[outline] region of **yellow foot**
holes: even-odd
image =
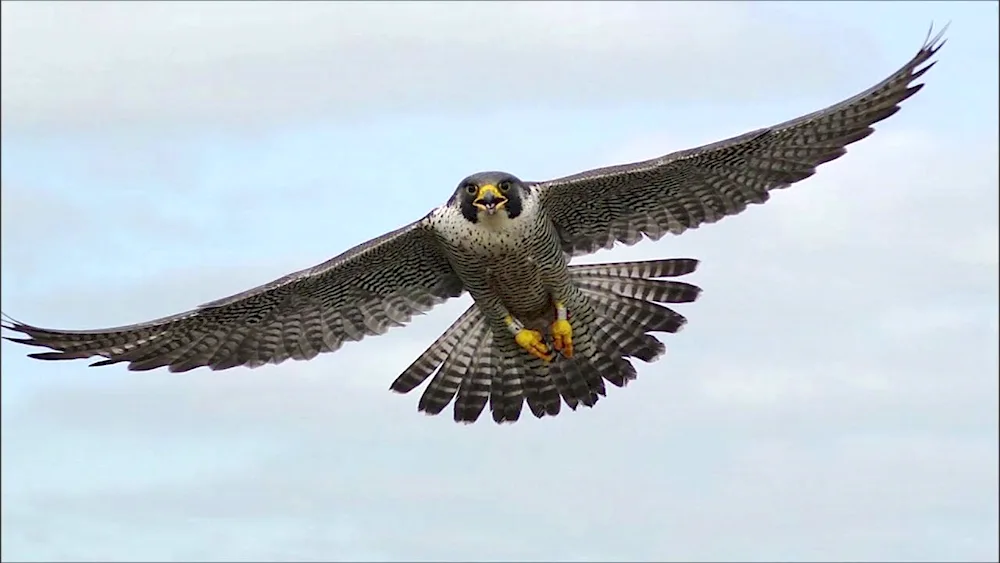
[[[565,307],[562,303],[555,303],[557,319],[551,324],[551,332],[553,339],[553,345],[556,350],[561,352],[567,358],[572,357],[573,353],[572,338],[572,328],[567,319],[567,313]]]
[[[567,358],[572,357],[573,353],[572,340],[572,329],[570,323],[564,319],[560,319],[553,322],[551,328],[551,332],[553,339],[553,347],[562,353]]]
[[[506,321],[508,326],[514,335],[516,343],[534,356],[547,362],[551,362],[554,357],[549,348],[544,341],[541,333],[537,331],[525,328],[511,317],[507,317]]]
[[[523,348],[533,355],[547,362],[552,361],[554,355],[550,351],[549,347],[545,343],[541,334],[537,331],[522,328],[515,335],[515,341]]]

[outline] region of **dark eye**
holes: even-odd
[[[505,181],[501,181],[498,185],[499,190],[503,193],[507,193],[511,187],[511,185],[512,185],[510,181],[504,180]]]
[[[476,185],[472,184],[467,184],[465,187],[465,191],[470,195],[474,195],[478,193],[478,188]]]

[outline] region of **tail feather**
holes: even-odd
[[[605,354],[613,359],[614,369],[602,372],[602,376],[611,383],[617,387],[624,387],[631,381],[637,379],[637,373],[635,368],[631,362],[626,358],[621,356],[618,352],[605,349]]]
[[[571,410],[576,410],[581,401],[581,397],[589,397],[590,393],[588,388],[585,384],[580,388],[574,388],[573,382],[579,381],[578,377],[571,379],[563,368],[562,361],[558,364],[551,367],[549,371],[549,377],[556,388],[560,397]]]
[[[493,343],[499,347],[499,355],[502,359],[502,371],[493,374],[490,398],[490,405],[494,421],[498,423],[518,421],[525,401],[533,415],[539,418],[558,414],[561,406],[560,397],[556,384],[550,376],[549,365],[536,357],[526,354],[510,339],[505,339],[502,343]]]
[[[592,290],[584,290],[584,292],[596,306],[600,308],[604,317],[603,322],[621,324],[626,323],[630,326],[638,327],[641,332],[660,332],[675,333],[680,331],[687,322],[686,318],[669,307],[656,303],[608,293],[598,293]]]
[[[613,293],[646,301],[653,301],[663,303],[683,303],[695,301],[701,292],[700,288],[688,283],[669,280],[649,279],[633,279],[599,275],[581,276],[574,280],[579,288],[596,291]]]
[[[627,358],[634,357],[648,363],[654,361],[665,352],[665,345],[654,336],[646,332],[647,328],[643,325],[633,321],[634,316],[623,316],[615,308],[616,300],[622,298],[613,294],[589,295],[591,302],[600,317],[595,330],[595,337],[600,343],[600,351],[593,361],[598,364],[602,377],[618,387],[623,387],[636,378],[636,370]],[[639,301],[644,305],[656,305],[648,302]]]
[[[531,362],[538,365],[533,369],[529,370],[525,382],[525,392],[528,405],[533,415],[537,418],[541,418],[545,416],[555,416],[559,414],[561,407],[560,394],[555,381],[549,374],[549,369],[539,359],[531,357]]]
[[[624,387],[638,375],[630,357],[652,363],[665,352],[665,346],[652,332],[677,333],[686,323],[685,317],[662,303],[683,303],[697,300],[701,290],[692,284],[659,278],[680,276],[693,272],[699,263],[693,259],[666,259],[649,261],[570,266],[570,277],[577,291],[567,303],[574,332],[574,356],[570,358],[559,356],[549,364],[525,353],[509,338],[494,339],[495,334],[475,305],[468,310],[395,380],[391,389],[401,393],[410,392],[433,374],[433,378],[421,398],[417,409],[430,414],[439,414],[453,400],[455,422],[475,423],[489,402],[492,419],[499,424],[519,420],[525,401],[535,418],[559,414],[563,401],[573,411],[581,404],[592,408],[606,393],[605,381],[617,387]]]
[[[499,361],[501,356],[495,352],[493,333],[487,332],[481,336],[474,360],[460,386],[454,406],[454,421],[462,423],[471,423],[476,421],[482,413],[491,394],[491,387],[495,374],[499,372]]]
[[[495,423],[512,422],[518,420],[523,406],[524,398],[524,381],[527,374],[524,364],[521,359],[522,352],[518,350],[512,339],[508,339],[493,343],[498,346],[498,368],[493,374],[492,385],[490,395],[490,407]]]
[[[476,306],[472,305],[409,366],[394,380],[390,387],[392,391],[403,394],[410,392],[422,383],[435,372],[450,355],[461,338],[468,333],[475,323],[483,321],[482,314]]]
[[[635,326],[616,321],[613,317],[602,317],[603,324],[597,330],[598,337],[603,341],[602,352],[612,358],[619,357],[634,357],[650,364],[664,354],[666,346],[654,336],[644,332],[641,326]],[[608,370],[612,366],[607,366]]]
[[[677,277],[691,273],[695,271],[699,263],[696,259],[684,258],[680,259],[670,259],[579,265],[568,266],[571,277],[576,278],[591,276],[606,276],[628,278],[633,279],[648,278]]]
[[[594,406],[604,392],[604,387],[600,375],[588,359],[581,356],[575,356],[571,358],[562,358],[552,364],[550,371],[560,389],[560,393],[571,409],[575,410],[581,404],[588,407]],[[596,372],[598,377],[593,377]]]
[[[485,320],[480,316],[476,316],[472,324],[465,332],[461,334],[457,342],[444,361],[422,395],[418,404],[418,411],[433,415],[439,414],[455,397],[473,362],[481,339],[485,336],[491,337],[489,330],[483,330],[486,326]]]

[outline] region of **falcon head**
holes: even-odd
[[[527,188],[521,180],[508,173],[492,171],[474,174],[461,181],[452,199],[452,203],[458,207],[466,219],[474,223],[483,218],[515,218],[521,213],[523,205],[523,197],[526,193]]]

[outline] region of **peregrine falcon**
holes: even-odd
[[[5,317],[2,328],[22,334],[8,340],[51,349],[30,356],[51,361],[101,356],[92,366],[125,362],[131,371],[164,367],[174,373],[204,366],[216,370],[308,359],[340,348],[344,342],[381,334],[444,301],[468,292],[474,303],[391,384],[392,391],[408,393],[430,378],[417,410],[436,415],[452,403],[455,422],[476,422],[488,402],[495,423],[518,421],[525,401],[534,417],[556,416],[564,402],[573,411],[580,405],[591,407],[606,393],[605,381],[620,388],[637,377],[630,357],[651,363],[666,350],[652,332],[679,332],[687,320],[665,304],[693,302],[702,290],[693,285],[672,279],[695,271],[696,259],[670,259],[571,266],[568,259],[619,243],[632,246],[644,237],[654,240],[713,222],[769,200],[770,190],[785,188],[814,174],[819,165],[845,155],[845,147],[872,134],[872,125],[898,112],[901,103],[923,88],[914,82],[934,65],[930,59],[944,43],[943,31],[928,40],[908,63],[872,88],[820,111],[719,142],[641,162],[598,169],[544,182],[525,181],[506,172],[481,172],[463,179],[446,203],[415,222],[360,245],[328,261],[236,295],[210,302],[184,313],[139,324],[99,330],[73,331],[42,328]]]

